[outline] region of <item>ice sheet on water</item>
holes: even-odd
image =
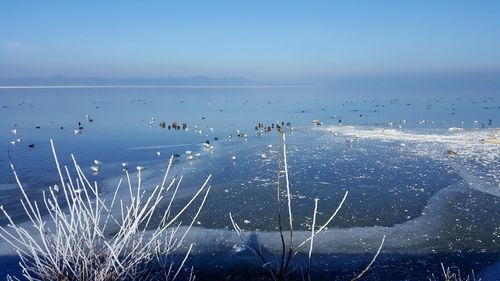
[[[441,159],[434,159],[428,155],[418,155],[411,151],[411,147],[400,147],[398,141],[388,139],[389,143],[374,141],[366,144],[361,142],[362,134],[357,134],[356,141],[348,144],[340,137],[333,138],[328,132],[300,128],[288,137],[289,167],[295,215],[300,223],[299,228],[304,229],[310,222],[311,204],[314,198],[321,198],[320,205],[327,206],[326,211],[337,204],[345,190],[350,190],[350,195],[345,208],[340,214],[336,226],[351,227],[390,226],[418,217],[432,195],[444,188],[459,181],[461,177]],[[269,139],[262,138],[247,141],[237,140],[222,142],[217,146],[213,154],[205,155],[196,161],[188,161],[182,157],[173,167],[172,175],[185,175],[183,189],[187,196],[208,173],[213,173],[212,192],[202,215],[212,219],[203,221],[205,227],[222,228],[228,225],[227,214],[230,210],[243,218],[258,217],[262,219],[252,221],[251,228],[274,231],[273,216],[277,169],[278,150],[268,150]],[[142,171],[144,188],[152,188],[161,182],[163,174],[158,171],[165,168],[166,161],[162,163],[151,163],[150,168]],[[118,179],[108,179],[108,193],[111,194]],[[230,155],[238,155],[237,161],[228,161]],[[178,199],[189,198],[180,193]],[[275,138],[274,148],[280,148]],[[267,158],[261,158],[262,152],[266,152]],[[128,194],[124,192],[118,196]],[[225,204],[229,200],[232,204]]]
[[[320,221],[332,211],[346,189],[350,190],[349,199],[341,212],[328,231],[316,240],[317,250],[324,253],[341,252],[363,252],[367,249],[375,249],[383,233],[388,235],[385,250],[394,252],[419,253],[438,251],[453,251],[473,248],[478,251],[492,249],[499,230],[495,230],[497,210],[481,213],[492,203],[491,198],[482,197],[481,192],[474,193],[461,183],[461,177],[478,190],[485,190],[485,183],[498,178],[498,147],[487,141],[485,145],[479,140],[498,136],[496,131],[464,131],[453,134],[447,131],[429,133],[368,128],[325,127],[320,129],[299,129],[287,138],[293,205],[297,223],[297,237],[307,237],[314,197],[320,197]],[[202,180],[213,171],[212,191],[199,220],[203,226],[213,229],[197,228],[192,238],[198,241],[201,250],[205,246],[212,251],[218,247],[206,238],[210,235],[231,249],[234,233],[229,230],[228,211],[232,211],[237,219],[250,230],[256,230],[257,237],[271,247],[280,247],[274,244],[275,230],[274,211],[278,150],[266,148],[271,139],[259,139],[250,141],[237,140],[221,143],[215,149],[215,153],[202,158],[198,161],[188,161],[184,158],[174,165],[173,175],[186,175],[186,179]],[[142,173],[144,187],[153,188],[161,182],[166,161],[151,163]],[[458,156],[451,159],[446,155],[448,149],[458,150]],[[110,188],[115,187],[118,179],[109,179]],[[238,155],[236,163],[228,160],[230,155]],[[186,189],[191,190],[199,185],[188,185]],[[277,140],[273,139],[274,148],[278,148]],[[260,157],[265,151],[267,159]],[[487,193],[495,195],[495,189]],[[242,223],[245,219],[249,220],[248,224]],[[490,213],[494,218],[486,218]],[[221,236],[230,239],[225,241]]]
[[[383,235],[387,236],[383,252],[387,253],[410,254],[431,254],[439,252],[486,252],[498,250],[495,240],[500,238],[494,227],[484,229],[490,218],[484,218],[481,232],[476,229],[477,225],[470,227],[464,226],[478,219],[466,212],[456,200],[467,188],[461,184],[444,189],[431,198],[420,217],[389,227],[362,227],[340,228],[334,227],[337,220],[323,233],[316,236],[314,252],[320,254],[347,253],[371,253],[375,252]],[[234,245],[242,244],[235,232],[229,229],[216,229],[196,228],[191,231],[188,238],[197,245],[196,252],[232,252]],[[257,231],[248,232],[248,238],[259,242],[266,247],[266,251],[275,252],[280,250],[281,244],[278,231]],[[295,241],[299,242],[308,239],[310,231],[294,231]],[[238,222],[243,229],[252,230],[243,220]],[[318,214],[319,223],[323,220],[326,214]],[[306,253],[308,249],[307,243],[299,252]],[[457,224],[456,220],[463,220]],[[479,203],[483,199],[478,199]],[[456,202],[451,204],[447,202]]]
[[[318,129],[333,133],[333,137],[346,138],[356,138],[358,141],[363,140],[392,141],[399,144],[406,144],[400,148],[419,156],[424,156],[444,162],[458,172],[467,182],[471,187],[498,197],[500,196],[500,129],[470,130],[449,131],[449,130],[414,131],[379,128],[375,128],[344,126],[329,126]]]

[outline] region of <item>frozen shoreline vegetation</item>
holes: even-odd
[[[277,225],[281,243],[281,254],[266,254],[267,249],[260,242],[249,239],[248,233],[239,226],[235,221],[231,213],[229,215],[233,228],[243,243],[242,247],[246,247],[256,256],[261,260],[263,268],[267,269],[272,280],[286,280],[289,273],[297,269],[297,266],[293,267],[293,258],[299,251],[300,247],[309,245],[308,256],[308,264],[298,266],[301,272],[303,280],[311,280],[310,272],[311,268],[311,258],[314,246],[314,238],[325,229],[336,216],[339,211],[342,207],[348,195],[348,191],[346,191],[342,199],[333,213],[324,224],[316,226],[316,217],[318,213],[318,205],[319,199],[315,197],[314,204],[313,219],[311,227],[311,235],[300,243],[294,241],[294,234],[291,190],[288,170],[286,140],[284,129],[280,129],[280,146],[279,151],[276,196]],[[384,244],[386,236],[384,235],[379,247],[370,263],[357,275],[350,280],[356,280],[362,277],[370,268],[377,258]],[[286,187],[281,187],[282,177],[280,173],[284,173],[284,186]],[[283,206],[286,198],[286,212],[283,212]],[[280,257],[280,261],[275,260],[277,255]],[[283,172],[280,167],[283,161]],[[284,222],[288,216],[288,224]],[[289,235],[286,242],[285,236]]]
[[[1,207],[2,214],[10,221],[6,227],[0,227],[0,236],[12,246],[19,256],[23,277],[30,280],[174,280],[180,276],[190,280],[194,279],[193,270],[185,270],[184,265],[194,245],[184,245],[185,238],[202,209],[210,189],[208,183],[210,176],[181,210],[174,212],[170,209],[183,178],[169,178],[169,171],[172,164],[170,160],[161,184],[150,190],[141,186],[141,172],[139,168],[137,186],[131,182],[128,171],[126,171],[127,185],[130,202],[126,203],[115,198],[122,185],[121,179],[111,201],[100,197],[100,191],[96,182],[92,184],[84,174],[72,154],[76,176],[72,176],[67,166],[61,169],[54,146],[51,140],[52,149],[61,184],[49,188],[49,192],[43,196],[43,202],[32,201],[27,196],[12,163],[11,167],[23,196],[21,203],[30,220],[28,225],[18,226],[10,217],[7,210]],[[197,200],[196,214],[185,228],[180,228],[183,223],[177,219]],[[148,231],[153,216],[157,216],[156,208],[165,199],[168,203],[168,207],[157,226]],[[188,248],[177,263],[173,260],[180,247]],[[41,208],[46,208],[50,215],[42,216]],[[19,278],[8,276],[11,281]]]
[[[0,236],[12,247],[19,256],[23,276],[29,280],[174,280],[180,275],[189,280],[195,280],[194,271],[184,269],[185,262],[192,251],[194,243],[187,246],[183,242],[197,219],[204,205],[211,187],[207,186],[210,176],[181,210],[173,213],[171,207],[183,178],[167,179],[173,162],[171,157],[161,184],[150,191],[141,186],[141,169],[138,168],[138,179],[137,186],[133,188],[128,169],[124,169],[130,202],[122,200],[118,194],[123,181],[120,179],[110,203],[106,202],[111,198],[103,197],[97,183],[90,183],[73,155],[71,155],[76,173],[74,180],[67,166],[61,169],[52,139],[51,146],[61,185],[50,186],[48,194],[43,192],[43,207],[28,197],[12,163],[11,168],[20,189],[24,197],[20,201],[29,219],[28,223],[17,225],[1,205],[0,210],[10,223],[5,227],[0,227]],[[298,253],[298,249],[309,244],[308,256],[311,260],[314,237],[325,229],[341,208],[349,192],[346,192],[341,202],[331,217],[322,225],[316,228],[313,223],[311,235],[304,238],[298,246],[293,245],[293,222],[286,156],[286,147],[283,132],[281,149],[283,153],[287,195],[290,238],[287,250],[288,256],[283,256],[279,270],[275,273],[269,262],[265,267],[269,268],[273,280],[287,280],[289,261]],[[158,226],[152,226],[156,208],[171,189],[172,192],[167,208]],[[178,219],[192,204],[199,197],[203,197],[189,225],[185,227]],[[248,247],[253,246],[255,250],[261,249],[261,245],[254,245],[229,214],[237,235]],[[352,280],[356,280],[364,275],[379,255],[385,240],[385,235],[372,260],[363,271]],[[278,163],[278,197],[279,217],[281,221],[280,168],[281,159]],[[183,258],[179,265],[175,264],[173,256],[182,252]],[[318,200],[315,200],[314,218],[317,214]],[[44,216],[40,210],[45,207],[49,214]],[[7,276],[7,280],[20,280],[15,276]],[[306,271],[309,276],[310,261]],[[298,237],[304,236],[298,232]]]
[[[382,236],[387,235],[381,255],[368,277],[378,276],[391,258],[400,255],[417,257],[438,255],[453,256],[463,253],[495,253],[499,250],[494,243],[500,229],[492,217],[496,215],[494,193],[480,191],[494,183],[497,147],[493,142],[481,148],[482,139],[493,139],[497,137],[495,130],[449,132],[445,130],[419,131],[348,127],[299,128],[290,136],[291,192],[294,214],[294,242],[310,239],[312,222],[307,216],[313,214],[314,198],[324,198],[327,193],[332,199],[319,201],[316,225],[324,225],[348,189],[349,198],[336,219],[322,233],[314,237],[314,254],[318,256],[317,262],[313,256],[313,274],[324,274],[324,265],[336,268],[343,263],[336,256],[349,256],[358,263],[349,271],[335,272],[335,276],[353,277],[363,269],[377,251]],[[270,142],[257,140],[221,142],[216,153],[195,161],[179,161],[169,170],[170,174],[185,174],[191,166],[191,175],[204,174],[218,167],[219,174],[210,181],[212,187],[211,196],[201,213],[187,210],[178,220],[196,215],[189,225],[173,225],[181,235],[194,225],[184,239],[185,245],[176,250],[176,259],[179,263],[187,253],[192,257],[186,262],[202,275],[203,270],[225,267],[227,276],[229,269],[245,263],[243,270],[260,269],[260,273],[266,273],[250,250],[230,228],[229,215],[218,205],[227,205],[237,223],[244,229],[249,241],[262,244],[276,267],[280,262],[271,258],[283,250],[279,231],[273,227],[275,214],[271,209],[266,209],[267,216],[260,216],[256,209],[276,197],[276,161],[283,152],[277,144],[267,151],[268,159],[262,159],[260,153]],[[425,204],[422,210],[418,209],[408,217],[404,212],[387,224],[376,220],[358,223],[350,216],[361,217],[358,213],[366,203],[356,203],[361,192],[374,193],[375,189],[370,177],[378,180],[382,190],[393,189],[392,185],[403,186],[390,194],[393,201],[385,201],[364,211],[383,217],[389,212],[400,212],[393,198],[402,198],[398,192],[404,188],[412,189]],[[113,177],[100,182],[98,207],[106,202],[123,200],[124,207],[133,201],[127,186],[116,191],[110,183],[120,179]],[[148,193],[163,178],[154,176],[155,172],[165,167],[156,164],[140,171],[142,189]],[[379,160],[383,161],[382,171],[389,171],[396,166],[404,170],[402,174],[412,186],[407,187],[405,182],[394,182],[387,177],[377,178],[379,170],[369,171]],[[174,213],[190,200],[190,195],[198,190],[179,188],[172,209]],[[433,182],[440,175],[457,177],[442,187],[431,187],[428,196],[426,183],[429,174]],[[296,265],[307,265],[309,246],[307,242],[294,257],[295,277],[298,273]],[[329,163],[333,167],[349,169],[333,173],[329,170],[321,172],[315,163]],[[227,182],[240,176],[234,172],[242,168],[252,181],[241,179],[245,184]],[[157,218],[153,218],[143,236],[146,241],[154,234]],[[446,267],[456,265],[446,260],[423,260],[429,267],[443,261]],[[322,183],[315,186],[304,185],[306,178]],[[341,179],[358,178],[362,184],[350,181],[343,185]],[[272,227],[262,228],[256,221],[268,221]],[[284,206],[288,204],[286,191],[283,184],[282,194]],[[256,174],[270,179],[262,183],[254,179]],[[166,207],[165,203],[154,210],[162,214]],[[248,206],[237,202],[237,197],[248,200]],[[238,155],[238,162],[228,161],[230,155]],[[308,194],[312,187],[326,192]],[[368,166],[360,170],[355,165],[360,161]],[[410,177],[408,173],[423,173],[421,178]],[[106,234],[115,235],[116,229],[108,228]],[[226,178],[221,177],[221,169],[228,169]],[[284,169],[278,169],[282,175],[281,182],[285,184]],[[223,220],[218,226],[209,224],[215,220]],[[184,179],[183,185],[198,186]],[[442,170],[441,173],[428,173],[430,169]],[[452,156],[447,153],[451,148],[458,153]],[[121,217],[119,206],[113,217]],[[427,276],[440,272],[435,267]],[[262,197],[252,201],[249,194]],[[306,211],[306,219],[300,213],[300,208]],[[318,133],[313,142],[310,132]],[[342,150],[342,155],[334,154],[334,150]],[[27,222],[18,227],[31,227]],[[252,166],[259,166],[260,170],[251,170]],[[405,202],[404,209],[411,209]],[[353,221],[345,225],[345,219]],[[206,268],[198,267],[205,262]],[[249,214],[243,209],[252,209]],[[54,228],[50,223],[45,228]],[[431,167],[422,169],[418,165]],[[252,193],[238,193],[247,190]],[[91,199],[93,191],[89,189]],[[195,244],[191,249],[189,243]]]
[[[189,271],[184,268],[185,263],[193,248],[194,243],[187,245],[183,244],[204,205],[211,187],[207,186],[210,176],[181,210],[174,212],[171,208],[182,180],[177,178],[167,179],[173,162],[172,155],[161,184],[150,190],[141,187],[141,169],[138,168],[138,185],[134,188],[127,168],[124,169],[130,197],[128,201],[117,195],[122,185],[121,178],[109,205],[109,196],[103,196],[96,182],[90,183],[73,155],[71,155],[76,173],[74,180],[67,166],[61,169],[52,139],[51,146],[61,185],[50,186],[48,194],[43,192],[43,207],[28,197],[12,163],[11,168],[23,196],[21,203],[30,220],[26,223],[17,225],[2,206],[0,208],[9,223],[6,227],[0,227],[0,236],[18,253],[23,276],[29,280],[170,280],[174,280],[181,275],[190,281],[195,279],[193,268]],[[288,280],[286,276],[298,267],[289,263],[295,255],[308,249],[309,265],[299,268],[304,271],[310,281],[310,265],[314,238],[328,226],[338,213],[347,197],[347,192],[330,218],[323,224],[311,225],[311,234],[304,235],[301,231],[297,232],[297,237],[304,241],[297,245],[293,244],[293,221],[284,132],[281,131],[280,153],[283,157],[290,239],[285,247],[280,203],[283,199],[280,194],[281,170],[281,157],[278,161],[277,201],[283,254],[279,268],[274,269],[273,261],[267,262],[260,243],[256,245],[229,215],[237,235],[231,232],[224,242],[234,241],[237,236],[242,240],[246,247],[262,258],[273,280]],[[177,220],[191,205],[198,197],[203,197],[189,225],[185,226]],[[158,226],[153,226],[155,211],[169,190],[173,190],[166,210]],[[380,253],[385,240],[385,234],[372,260],[353,280],[361,278],[370,268]],[[172,256],[182,253],[183,258],[180,265],[176,265]],[[319,199],[315,199],[314,215],[316,219]],[[269,239],[272,246],[272,236],[263,234],[264,239]],[[15,276],[7,276],[7,280],[20,280]],[[40,210],[45,207],[49,215],[44,215]],[[209,235],[205,232],[204,237],[197,241],[206,240]]]

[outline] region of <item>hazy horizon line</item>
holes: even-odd
[[[45,89],[68,88],[283,88],[306,87],[319,87],[322,85],[309,85],[298,84],[294,85],[20,85],[4,86],[0,86],[0,89]]]

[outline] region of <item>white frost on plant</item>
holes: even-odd
[[[2,206],[0,211],[7,219],[9,223],[6,227],[0,227],[0,235],[19,255],[23,276],[29,280],[150,280],[156,278],[176,279],[184,268],[184,264],[192,249],[193,243],[188,246],[183,243],[187,234],[198,217],[210,190],[208,183],[210,175],[203,184],[181,210],[173,212],[171,207],[183,178],[167,178],[173,161],[171,157],[162,182],[151,191],[143,188],[141,182],[141,169],[138,169],[137,184],[132,184],[129,173],[125,170],[129,197],[126,201],[116,197],[122,185],[121,178],[114,192],[112,199],[103,197],[97,183],[89,181],[72,155],[76,175],[72,177],[67,166],[61,168],[51,139],[52,149],[60,181],[60,186],[50,188],[48,193],[43,192],[43,202],[30,201],[12,163],[11,167],[23,196],[21,203],[26,214],[29,218],[29,223],[17,225]],[[183,224],[178,218],[201,196],[196,213],[187,227],[179,228]],[[181,247],[188,248],[181,263],[174,269],[172,255]],[[159,214],[159,205],[165,199],[169,206],[163,214]],[[162,217],[160,222],[152,226],[155,217]],[[48,210],[48,215],[43,215],[43,209]],[[191,272],[190,279],[194,277]]]

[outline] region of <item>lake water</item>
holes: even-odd
[[[234,235],[228,213],[233,213],[237,221],[265,245],[270,254],[280,252],[276,237],[275,201],[279,134],[275,127],[265,134],[254,128],[258,124],[285,124],[294,217],[298,240],[310,232],[315,198],[319,198],[318,223],[324,222],[337,206],[346,190],[350,191],[345,204],[326,232],[317,236],[312,264],[314,278],[324,280],[343,280],[354,276],[370,261],[383,235],[387,237],[380,256],[367,275],[369,280],[426,280],[433,274],[440,274],[440,263],[460,269],[463,275],[473,271],[484,280],[500,280],[500,147],[499,143],[500,100],[493,96],[428,94],[419,96],[395,94],[337,93],[323,87],[213,88],[187,88],[90,88],[0,89],[0,202],[18,222],[25,220],[19,201],[21,195],[9,165],[10,157],[30,197],[39,201],[43,190],[59,182],[48,139],[53,139],[61,162],[70,165],[72,152],[92,180],[98,181],[104,196],[111,194],[123,173],[121,163],[128,162],[130,167],[143,166],[145,186],[153,188],[160,183],[168,159],[175,153],[174,174],[184,175],[183,186],[186,194],[180,195],[177,208],[187,201],[194,190],[212,173],[211,189],[206,206],[188,238],[197,243],[189,262],[195,267],[200,280],[221,280],[228,276],[238,280],[266,276],[257,259],[247,250],[241,251],[241,243]],[[293,259],[294,267],[303,264],[307,248]],[[167,129],[173,122],[186,123],[188,130]],[[97,174],[89,169],[95,159],[103,163]],[[190,160],[185,156],[188,150],[201,155]],[[203,142],[210,140],[213,149],[203,149]],[[310,125],[313,119],[321,120],[322,126]],[[297,270],[290,276],[299,277],[301,271]],[[9,264],[6,252],[2,263]],[[450,158],[449,149],[458,154]],[[2,215],[0,225],[7,222]]]

